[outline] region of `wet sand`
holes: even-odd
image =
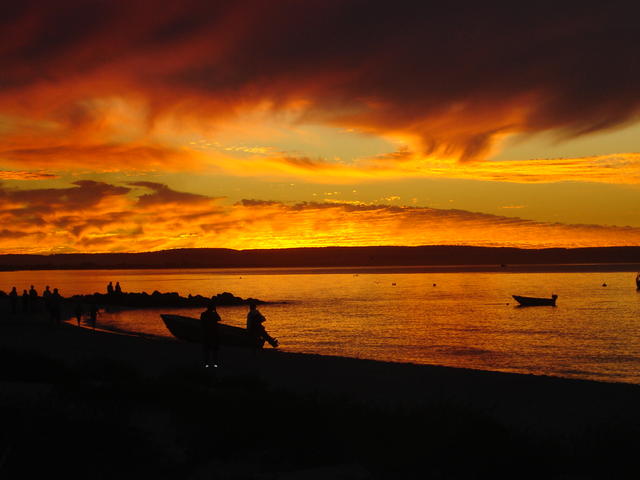
[[[413,407],[445,403],[465,406],[484,413],[507,425],[531,431],[573,434],[594,426],[612,424],[640,424],[640,386],[518,374],[481,371],[445,367],[394,363],[338,357],[290,353],[266,348],[254,357],[249,350],[222,347],[221,352],[221,367],[211,374],[220,379],[250,375],[256,376],[273,388],[306,395],[310,394],[388,408]],[[0,322],[0,348],[56,359],[70,365],[77,365],[96,359],[109,359],[135,368],[141,376],[152,378],[177,370],[203,371],[201,346],[165,339],[154,339],[77,327],[74,320],[56,327],[50,325],[43,314],[13,317],[5,315]],[[4,381],[5,392],[12,386]],[[11,369],[12,365],[3,365],[2,369]]]

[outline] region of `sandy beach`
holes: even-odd
[[[615,434],[628,439],[630,427],[633,431],[640,425],[640,387],[636,385],[605,383],[537,376],[385,362],[290,353],[265,348],[254,357],[247,349],[221,348],[221,367],[212,372],[202,367],[202,346],[169,340],[146,338],[74,326],[75,321],[52,327],[43,314],[27,316],[5,316],[0,324],[0,350],[5,357],[2,367],[2,401],[9,405],[46,396],[61,381],[59,377],[38,379],[38,374],[20,364],[20,359],[40,359],[44,366],[52,361],[66,372],[84,369],[85,375],[78,383],[94,385],[97,379],[91,377],[91,367],[97,372],[107,363],[112,370],[106,384],[118,380],[119,370],[140,382],[157,382],[175,375],[204,379],[208,394],[246,381],[250,385],[260,384],[263,390],[302,399],[313,399],[314,406],[343,405],[391,416],[401,412],[432,412],[445,406],[448,412],[461,412],[461,422],[469,414],[472,429],[480,417],[501,428],[529,439],[570,439],[569,444],[573,445],[591,432],[623,428],[624,432]],[[344,478],[369,478],[372,471],[359,465]],[[222,470],[204,465],[204,478],[212,478],[206,472]],[[252,389],[245,385],[232,395],[243,395]],[[247,478],[263,478],[255,468]],[[316,465],[311,471],[326,471]],[[287,478],[281,471],[275,478]],[[144,404],[137,404],[136,409],[144,409]],[[302,438],[310,432],[301,431]]]

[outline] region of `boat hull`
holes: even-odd
[[[552,298],[525,297],[524,296],[511,295],[521,306],[556,306],[556,298],[552,297]]]
[[[180,315],[166,314],[160,314],[165,325],[174,337],[187,342],[202,343],[203,338],[201,320],[194,318]],[[219,342],[221,345],[241,347],[259,348],[263,346],[264,341],[258,341],[244,329],[239,327],[223,324],[218,324]]]

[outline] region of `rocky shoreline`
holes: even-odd
[[[210,297],[190,294],[186,297],[180,295],[176,292],[163,293],[156,290],[150,294],[146,292],[125,292],[105,294],[97,293],[81,295],[74,295],[70,297],[58,297],[62,307],[77,305],[95,305],[100,308],[105,307],[150,308],[205,308],[212,302],[217,306],[229,306],[246,305],[250,303],[265,304],[269,303],[259,299],[238,297],[228,292],[219,293]],[[35,301],[31,299],[28,307],[21,297],[17,297],[15,307],[16,311],[26,311],[31,309],[40,310],[45,308],[45,299],[39,295]],[[0,299],[11,302],[10,295],[0,290]]]
[[[136,292],[105,294],[95,293],[91,295],[75,295],[70,297],[69,301],[76,303],[94,304],[102,306],[118,306],[140,308],[153,308],[157,307],[176,308],[205,307],[212,303],[218,306],[227,306],[246,305],[253,302],[257,304],[262,304],[269,303],[264,301],[250,297],[245,299],[235,296],[228,292],[220,293],[211,297],[190,294],[186,297],[181,296],[176,292],[162,293],[157,290],[150,294],[143,292]]]

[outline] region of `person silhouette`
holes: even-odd
[[[107,286],[107,294],[109,295],[113,295],[114,291],[114,288],[112,283],[111,280]]]
[[[51,310],[52,306],[51,304],[52,300],[51,298],[52,296],[52,292],[50,291],[50,287],[47,285],[44,290],[42,296],[43,301],[45,310],[50,316],[50,318],[53,323],[53,315]]]
[[[123,293],[122,292],[121,287],[119,282],[116,282],[115,289],[115,294],[119,295]]]
[[[263,324],[266,320],[266,319],[258,309],[255,302],[249,302],[249,311],[247,315],[247,324],[246,328],[248,332],[255,341],[254,353],[255,353],[255,349],[260,348],[264,345],[265,341],[275,348],[278,346],[278,342],[276,338],[271,337],[266,330]]]
[[[28,313],[30,308],[30,298],[28,293],[26,289],[23,289],[22,298],[22,305],[23,311],[24,313]]]
[[[80,326],[81,321],[83,313],[83,308],[82,304],[79,302],[75,305],[74,314],[77,320],[77,325]]]
[[[49,306],[50,318],[52,323],[57,326],[61,324],[61,313],[60,311],[62,298],[57,288],[54,288],[53,292],[50,296],[49,301]]]
[[[219,364],[219,333],[218,325],[221,319],[218,313],[217,313],[215,304],[212,301],[205,310],[201,313],[200,317],[202,329],[202,333],[204,360],[205,369],[211,366],[217,368]]]
[[[16,315],[17,311],[18,295],[16,287],[14,286],[9,294],[11,313]]]
[[[89,323],[93,330],[95,330],[97,319],[98,311],[98,307],[94,304],[90,306],[89,313]]]
[[[36,308],[38,298],[38,294],[33,285],[31,285],[29,291],[29,310],[33,312],[37,310],[37,306]]]

